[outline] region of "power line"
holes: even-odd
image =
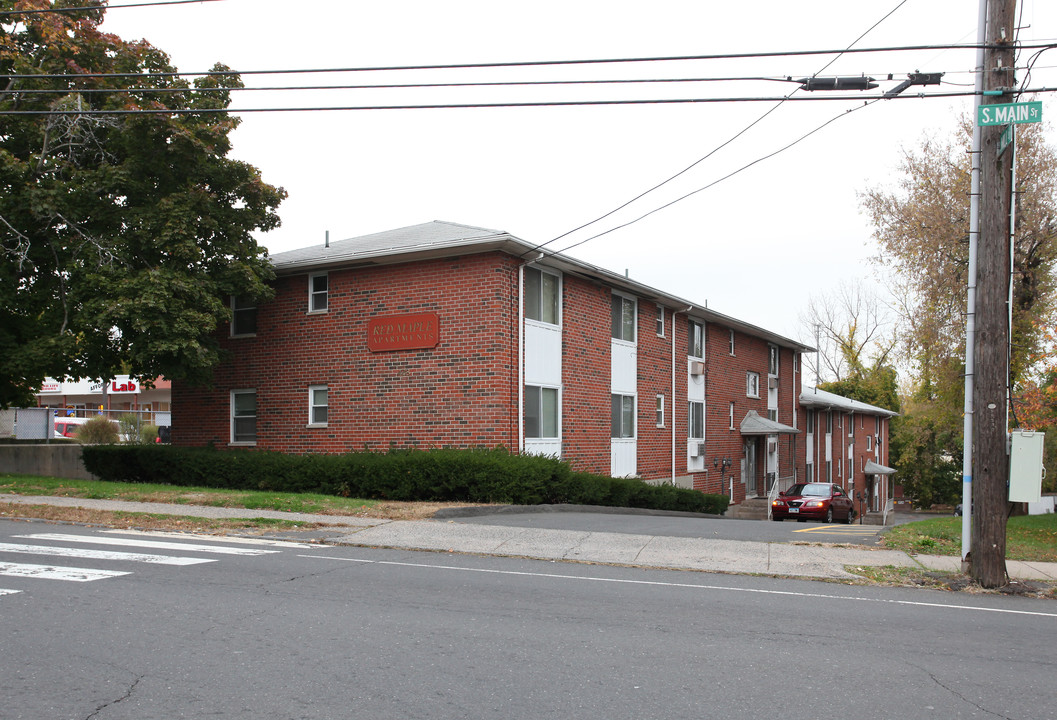
[[[205,88],[185,87],[170,87],[86,88],[82,89],[64,88],[40,88],[11,90],[7,92],[21,95],[44,94],[67,94],[71,92],[96,94],[105,93],[151,93],[224,92],[234,91],[245,92],[268,91],[337,90],[405,89],[424,89],[474,87],[500,87],[627,84],[654,84],[763,81],[790,82],[789,76],[733,76],[729,77],[707,77],[573,80],[424,83],[378,84],[273,86],[253,87],[246,86]],[[76,80],[76,76],[62,76]]]
[[[564,253],[571,249],[620,229],[627,227],[712,187],[740,173],[757,164],[784,152],[838,120],[879,101],[884,98],[874,98],[863,105],[851,109],[831,118],[788,144],[766,155],[759,157],[752,161],[702,187],[688,193],[645,213],[638,217],[556,251],[552,254]]]
[[[809,102],[868,101],[881,98],[877,96],[850,96],[817,95],[808,97],[794,97],[784,96],[645,99],[561,101],[443,104],[276,107],[248,108],[196,108],[184,107],[174,108],[160,107],[148,109],[32,110],[0,110],[0,116],[36,116],[167,115],[282,112],[306,112],[469,109],[589,106],[692,104],[707,104],[749,102]],[[897,100],[967,97],[975,95],[973,91],[904,94],[886,99]],[[1057,87],[1024,88],[1023,93],[1056,92]]]
[[[681,176],[736,140],[757,125],[774,112],[800,90],[797,88],[741,130],[687,167],[603,215],[574,229],[568,231],[537,247],[537,249],[547,246],[571,234],[603,220]],[[905,4],[908,0],[902,0],[895,7],[848,45],[845,51],[849,50],[880,24]],[[817,72],[815,76],[823,72],[839,59],[843,53],[834,57]],[[586,240],[569,247],[574,247],[588,241]],[[647,216],[643,216],[632,222],[640,220]],[[587,240],[594,239],[597,235]]]
[[[207,2],[218,2],[222,0],[161,0],[157,2],[147,2],[116,5],[97,5],[77,7],[55,8],[4,11],[0,11],[0,17],[40,14],[50,13],[55,14],[62,14],[96,10],[107,10],[129,8],[187,4]]]
[[[253,75],[343,73],[405,71],[512,68],[521,67],[542,67],[576,65],[591,65],[726,60],[856,53],[909,52],[924,50],[954,50],[977,49],[982,47],[974,44],[946,44],[938,45],[896,46],[873,48],[831,49],[675,56],[532,61],[480,63],[353,67],[253,70],[223,70],[188,72],[128,73],[28,74],[6,74],[7,79],[61,79],[68,80],[72,77],[83,78],[130,78],[215,77]],[[1018,49],[1050,48],[1057,46],[1054,42],[1019,44]]]

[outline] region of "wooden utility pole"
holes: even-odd
[[[971,576],[983,587],[993,588],[1008,584],[1005,562],[1009,460],[1007,452],[1008,353],[1010,344],[1008,299],[1010,276],[1012,148],[998,152],[1003,126],[982,127],[981,162],[980,235],[978,245],[975,314],[975,377],[973,389],[973,466],[971,560]],[[1014,67],[1015,0],[988,0],[987,45],[983,69],[985,91],[1003,90],[1000,95],[985,95],[984,104],[1013,102],[1011,91],[1015,86]]]

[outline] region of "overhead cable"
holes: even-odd
[[[875,96],[833,96],[823,95],[807,97],[738,97],[561,101],[489,103],[394,105],[328,106],[240,108],[194,108],[188,107],[170,108],[164,107],[128,109],[30,110],[0,110],[0,115],[15,116],[38,116],[167,115],[284,112],[415,110],[551,107],[628,105],[707,104],[747,102],[800,102],[867,101],[879,98]],[[971,91],[922,93],[914,95],[904,94],[890,99],[897,100],[967,97],[977,93]],[[1057,87],[1023,88],[1022,93],[1056,92]]]
[[[946,44],[853,49],[833,49],[655,57],[531,61],[452,64],[377,66],[333,68],[278,69],[260,70],[223,70],[188,72],[123,73],[31,74],[9,74],[4,77],[11,79],[68,79],[73,76],[80,78],[117,78],[214,77],[260,75],[337,73],[472,69],[563,66],[572,65],[632,64],[637,63],[702,61],[821,55],[840,53],[909,52],[923,50],[959,50],[998,47],[969,44]],[[1055,47],[1057,42],[1020,44],[1019,49],[1034,49]]]

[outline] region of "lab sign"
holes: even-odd
[[[1042,110],[1042,105],[1041,101],[1031,102],[983,105],[978,108],[978,116],[977,120],[979,126],[987,126],[1041,122]]]

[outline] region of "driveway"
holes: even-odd
[[[446,514],[437,517],[456,523],[595,532],[609,532],[658,536],[768,542],[816,542],[876,545],[885,529],[875,525],[822,524],[813,522],[740,520],[730,518],[673,513],[623,511],[619,512],[604,508],[567,509],[560,506],[543,506],[530,508],[507,508],[497,513],[468,515]]]

